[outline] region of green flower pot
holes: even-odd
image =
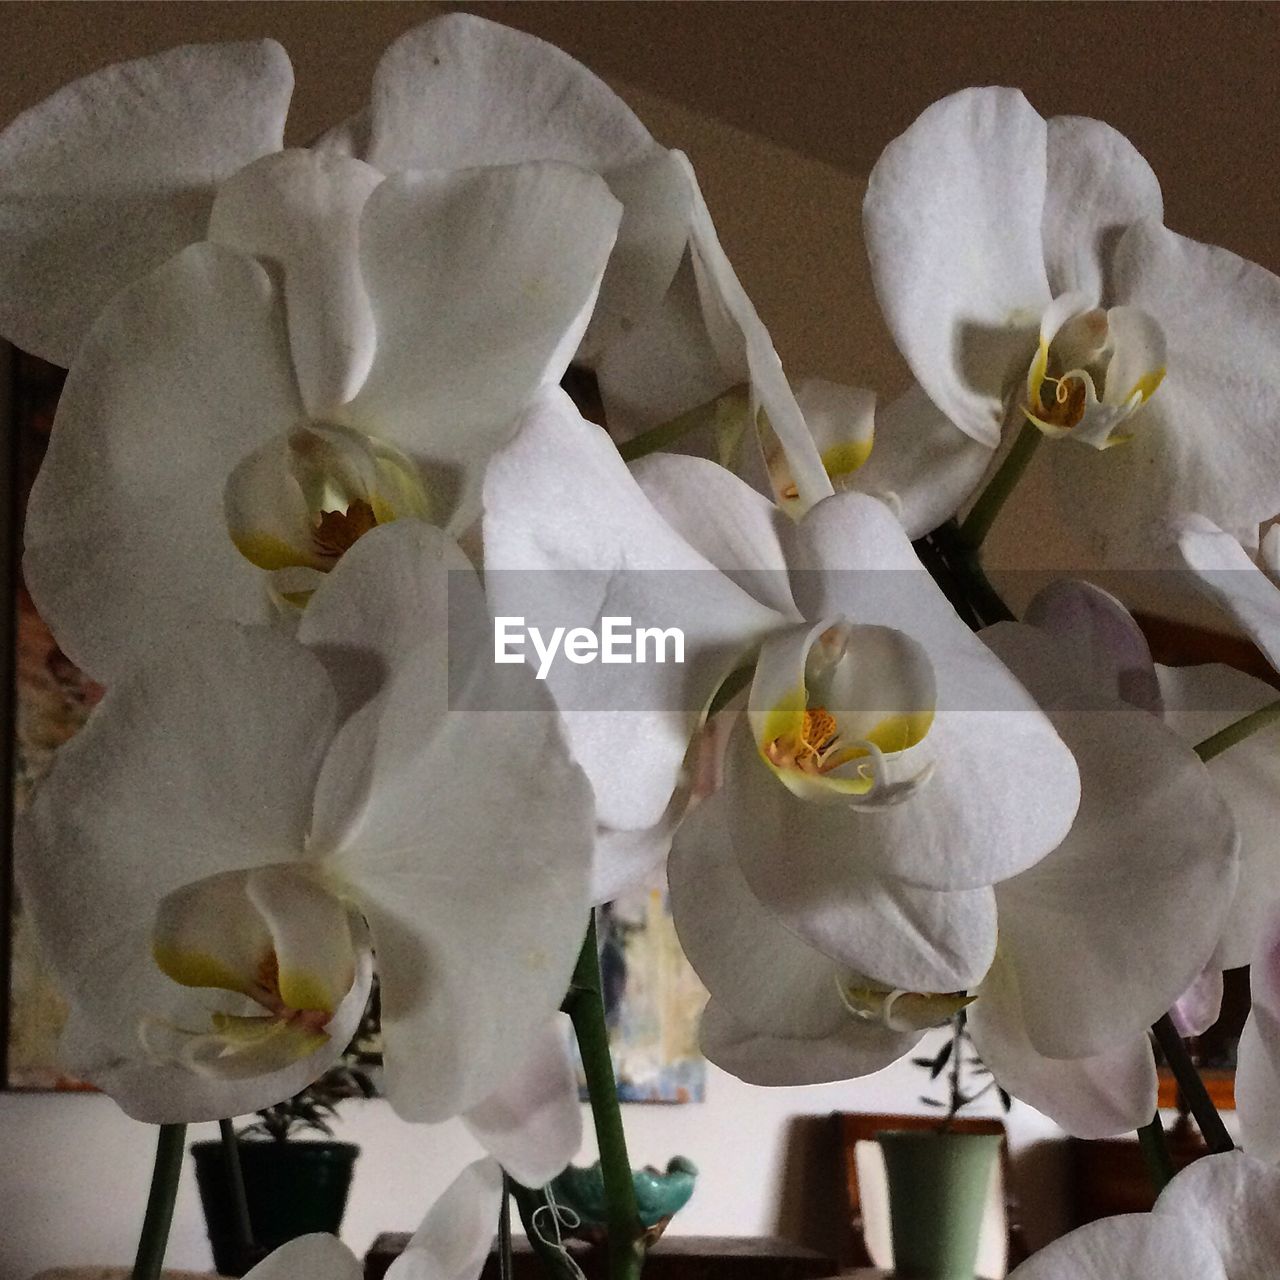
[[[248,1257],[239,1245],[222,1146],[219,1141],[196,1142],[191,1148],[216,1269],[223,1276],[240,1277],[274,1249],[292,1239],[315,1232],[339,1233],[359,1146],[342,1142],[245,1141],[238,1144],[255,1246]]]
[[[993,1163],[998,1155],[1002,1139],[997,1134],[943,1133],[931,1130],[903,1130],[878,1133],[886,1167],[895,1276],[903,1280],[974,1280],[980,1229],[991,1183]]]

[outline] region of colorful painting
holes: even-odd
[[[663,888],[657,886],[625,896],[601,909],[598,922],[606,1011],[620,1096],[623,1101],[677,1103],[703,1101],[705,1086],[705,1063],[698,1051],[698,1021],[707,996],[680,948]]]
[[[22,583],[19,547],[7,567],[12,575],[14,658],[13,673],[12,814],[20,814],[34,785],[48,768],[56,750],[78,730],[102,692],[62,654]],[[11,1089],[55,1089],[79,1087],[60,1072],[56,1064],[56,1044],[66,1012],[42,962],[16,886],[11,882],[4,1084]],[[11,488],[9,498],[17,509],[7,513],[11,530],[20,530],[27,495],[42,460],[63,376],[59,369],[17,353],[12,378]]]

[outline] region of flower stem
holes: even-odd
[[[950,585],[938,583],[955,607],[955,596],[959,596],[966,607],[958,610],[974,630],[1003,621],[1014,621],[1014,615],[989,580],[981,564],[976,548],[967,541],[961,529],[949,520],[926,538],[938,562],[928,566],[931,574],[938,581],[938,568],[942,570],[944,578],[950,576]],[[974,615],[980,626],[973,626],[974,619],[967,615]]]
[[[1234,1144],[1188,1053],[1185,1045],[1170,1016],[1166,1014],[1154,1024],[1152,1031],[1176,1080],[1183,1097],[1200,1130],[1201,1134],[1212,1153],[1221,1154],[1234,1150]]]
[[[598,1144],[605,1197],[610,1280],[638,1280],[644,1263],[643,1228],[639,1219],[630,1160],[628,1155],[608,1038],[598,953],[596,921],[593,913],[564,1007],[571,1020],[581,1055]]]
[[[185,1151],[186,1124],[160,1125],[157,1141],[157,1149],[148,1201],[131,1280],[157,1280],[162,1268]]]
[[[1280,699],[1267,704],[1237,720],[1195,745],[1194,749],[1199,758],[1206,763],[1233,746],[1280,720]]]
[[[505,1170],[502,1175],[502,1190],[498,1232],[499,1268],[500,1280],[513,1280],[513,1262],[510,1211],[511,1181]]]
[[[1137,1135],[1155,1193],[1157,1198],[1174,1176],[1174,1169],[1162,1123],[1158,1111],[1150,1122],[1137,1130]]]
[[[713,425],[728,412],[745,412],[749,406],[747,386],[742,385],[733,388],[665,423],[660,424],[618,445],[619,452],[624,461],[629,462],[652,453],[664,450],[687,435]]]
[[[960,526],[960,534],[974,553],[980,548],[1000,512],[1026,470],[1042,439],[1042,432],[1028,421],[1024,421],[1008,453]]]
[[[230,1118],[219,1121],[220,1135],[228,1185],[231,1196],[237,1248],[241,1250],[247,1262],[253,1250],[253,1233],[239,1150],[239,1141]]]

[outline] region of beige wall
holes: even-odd
[[[791,370],[895,390],[904,374],[875,313],[856,231],[865,173],[879,148],[931,98],[963,83],[1015,79],[1045,111],[1089,111],[1124,126],[1156,164],[1167,189],[1171,225],[1280,265],[1274,201],[1276,92],[1273,75],[1277,9],[1270,6],[1023,6],[595,4],[478,6],[560,40],[612,79],[661,138],[690,152],[724,240]],[[381,46],[435,7],[412,4],[26,4],[0,4],[0,122],[95,65],[189,41],[275,34],[293,55],[299,77],[290,137],[301,142],[358,105]],[[0,1096],[0,1280],[18,1280],[52,1263],[127,1260],[145,1190],[152,1135],[100,1097]],[[836,1109],[912,1109],[920,1081],[901,1066],[868,1081],[814,1090],[759,1091],[713,1072],[706,1104],[678,1109],[630,1107],[627,1118],[637,1159],[661,1162],[678,1150],[704,1166],[704,1181],[677,1229],[718,1233],[794,1232],[835,1200],[834,1185],[804,1196],[794,1121]],[[343,1134],[365,1146],[349,1220],[348,1241],[363,1249],[378,1229],[405,1229],[474,1149],[456,1125],[426,1130],[397,1123],[383,1103],[356,1108]],[[1041,1239],[1059,1224],[1061,1164],[1035,1145],[1051,1128],[1022,1107],[1013,1119],[1032,1234]],[[181,1195],[171,1257],[177,1265],[206,1265],[202,1229],[189,1178]]]

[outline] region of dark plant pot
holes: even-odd
[[[216,1269],[221,1276],[240,1277],[281,1244],[303,1235],[319,1232],[339,1233],[359,1146],[338,1142],[248,1141],[238,1144],[255,1245],[249,1257],[237,1241],[235,1217],[222,1144],[218,1141],[195,1142],[191,1148]]]
[[[1000,1135],[918,1130],[904,1130],[878,1133],[886,1167],[895,1276],[905,1280],[973,1280],[982,1219],[991,1183],[992,1168],[1002,1142]]]

